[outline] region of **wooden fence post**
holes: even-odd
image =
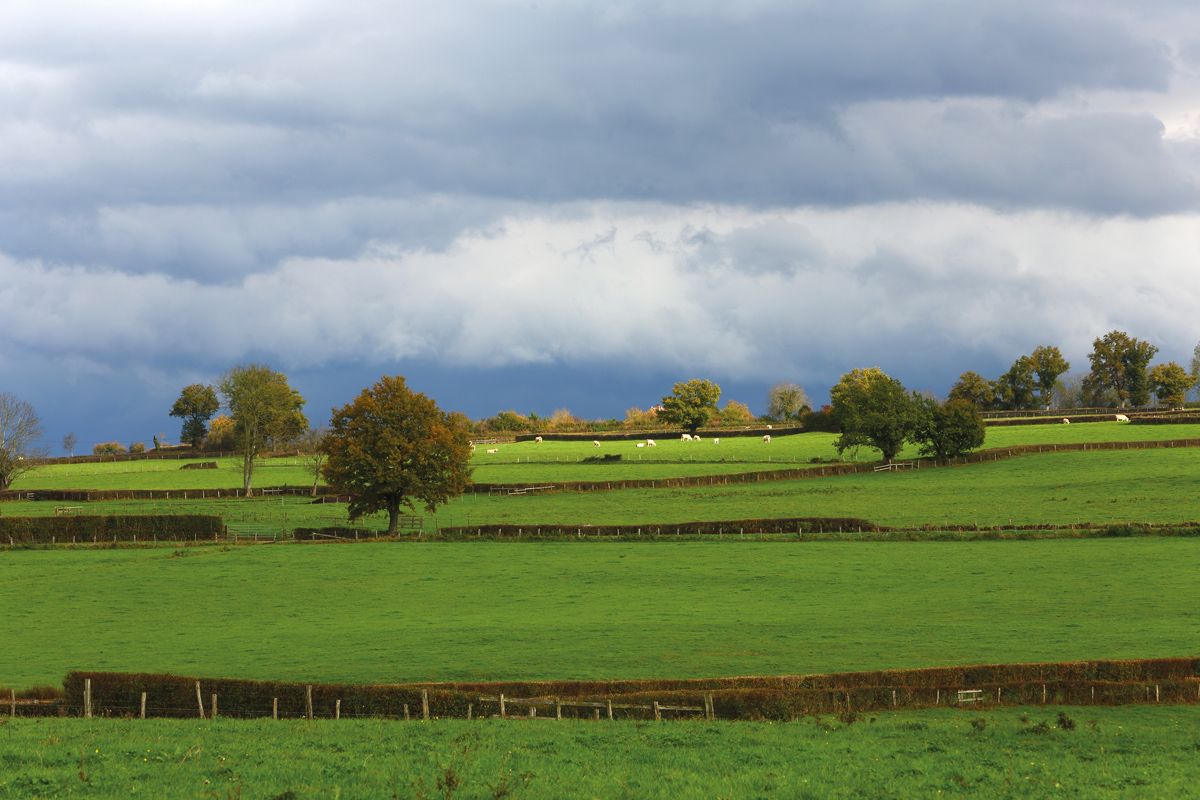
[[[468,703],[468,710],[467,719],[468,721],[472,720],[473,716],[473,703]]]
[[[707,720],[713,720],[715,717],[713,701],[713,695],[709,693],[705,695],[705,711]]]
[[[210,716],[214,719],[218,716],[218,707],[217,703],[218,697],[217,693],[213,692],[211,696],[211,712]]]
[[[653,701],[653,708],[655,716],[655,721],[661,721],[661,714],[659,705],[658,701]]]
[[[424,689],[422,691],[422,709],[423,719],[428,720],[429,718],[429,710],[428,691]]]
[[[144,720],[146,717],[146,703],[147,695],[146,691],[141,693],[140,712],[140,718]]]
[[[10,689],[10,700],[11,704],[10,709],[10,717],[15,718],[16,701],[15,696],[15,689]]]
[[[335,701],[335,720],[340,720],[340,712],[341,700],[340,698]]]
[[[204,711],[201,690],[200,683],[198,680],[195,685],[196,685],[196,694],[198,702],[200,719],[204,719]]]
[[[407,722],[410,718],[408,704],[403,704],[404,718]]]
[[[505,716],[505,698],[503,694],[499,694],[500,717],[503,719]]]
[[[607,699],[606,702],[608,719],[611,720],[613,719],[612,707],[612,703],[611,699]]]
[[[91,678],[85,679],[84,708],[85,718],[91,718],[92,714],[91,691]]]
[[[309,721],[313,719],[312,685],[306,685],[306,717]]]
[[[556,697],[555,700],[556,720],[562,720],[561,705],[561,698]]]
[[[278,719],[278,699],[276,696],[273,700],[273,719],[277,721]]]

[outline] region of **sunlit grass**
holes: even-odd
[[[725,543],[664,540],[657,543],[399,543],[208,548],[129,550],[44,550],[9,552],[0,562],[0,687],[57,684],[69,669],[151,672],[301,681],[396,682],[431,680],[676,678],[807,673],[979,663],[1177,656],[1195,653],[1194,583],[1200,540],[1171,538],[983,542],[767,543],[726,539]]]
[[[559,722],[438,720],[429,722],[346,721],[14,720],[0,730],[0,796],[15,797],[295,798],[460,797],[572,798],[843,797],[1044,797],[1048,796],[1158,798],[1194,796],[1200,770],[1193,745],[1200,740],[1200,710],[1193,707],[1033,707],[982,712],[942,710],[881,714],[851,725],[829,718],[780,724],[709,722]],[[1060,712],[1076,726],[1070,731],[1060,724]]]

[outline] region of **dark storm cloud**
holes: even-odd
[[[11,12],[0,38],[6,57],[0,83],[0,248],[11,255],[144,269],[236,273],[270,266],[284,254],[339,257],[376,238],[437,247],[445,237],[423,232],[459,230],[479,220],[459,202],[425,212],[419,226],[380,222],[371,199],[416,201],[432,196],[526,202],[623,199],[763,205],[856,203],[933,198],[1017,207],[1063,207],[1098,213],[1155,214],[1194,206],[1193,166],[1165,145],[1153,119],[1118,113],[1043,121],[1023,110],[1066,93],[1095,90],[1164,91],[1173,72],[1167,46],[1111,8],[1091,4],[879,3],[716,5],[455,4],[437,9],[366,3],[230,6],[205,14],[202,6],[168,10],[116,5],[104,14],[78,7],[28,6]],[[329,220],[314,220],[314,211],[332,207]]]
[[[1056,343],[1079,359],[1092,338],[1118,326],[1176,351],[1196,337],[1195,219],[1200,107],[1199,13],[1183,2],[801,2],[407,3],[311,0],[168,2],[17,1],[0,5],[0,368],[7,386],[57,415],[124,414],[131,428],[97,435],[148,438],[133,422],[169,405],[178,388],[253,358],[305,376],[315,397],[346,399],[378,372],[427,371],[448,405],[483,414],[511,405],[549,411],[559,390],[588,417],[622,412],[585,402],[650,405],[673,379],[707,375],[746,388],[796,378],[818,396],[848,368],[877,364],[915,387],[943,392],[959,371],[1003,366],[1040,343]]]

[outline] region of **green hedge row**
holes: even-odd
[[[332,718],[339,700],[341,717],[406,717],[421,717],[425,692],[431,717],[459,717],[498,714],[498,695],[506,695],[509,715],[528,714],[522,699],[560,699],[566,701],[650,706],[654,703],[703,707],[706,695],[711,695],[717,718],[789,720],[802,715],[854,713],[889,709],[959,705],[958,690],[981,690],[982,696],[976,705],[1200,703],[1200,658],[997,665],[783,677],[599,682],[528,682],[380,685],[311,684],[313,717]],[[218,696],[218,714],[233,717],[271,717],[277,707],[280,718],[298,718],[306,715],[308,685],[302,683],[198,678],[173,675],[73,672],[67,675],[59,713],[77,715],[83,710],[85,681],[91,679],[93,715],[119,716],[140,714],[141,693],[147,693],[147,717],[198,717],[202,701],[206,716],[211,715],[213,693]],[[653,713],[647,709],[614,709],[614,716],[645,718]],[[565,707],[564,717],[591,717],[591,708]],[[695,712],[671,712],[668,716],[691,715]]]
[[[54,517],[0,517],[0,544],[46,544],[87,543],[168,540],[192,541],[210,539],[223,533],[224,525],[221,517],[206,515],[66,515]]]

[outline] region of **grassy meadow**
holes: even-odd
[[[0,686],[55,685],[72,669],[162,672],[214,677],[357,683],[474,680],[669,678],[795,674],[984,663],[1179,656],[1195,652],[1195,568],[1200,540],[1180,538],[959,542],[817,542],[804,544],[673,541],[650,543],[389,543],[221,548],[49,549],[9,553],[0,562]]]
[[[497,483],[645,479],[720,474],[801,466],[814,460],[839,461],[835,446],[836,434],[815,432],[775,438],[767,445],[758,437],[723,438],[718,446],[710,438],[697,443],[682,442],[678,437],[659,440],[656,448],[637,448],[634,441],[603,442],[599,449],[588,442],[523,442],[479,447],[472,460],[476,482]],[[89,464],[50,464],[14,482],[14,490],[77,490],[147,489],[172,491],[231,489],[242,485],[242,462],[239,458],[199,459],[195,461],[216,460],[216,470],[179,470],[180,466],[193,461],[159,460]],[[1109,422],[1088,424],[997,427],[987,429],[986,448],[1039,444],[1123,441],[1156,441],[1200,437],[1200,428],[1193,425],[1132,425],[1127,423]],[[299,459],[264,459],[255,466],[254,486],[312,486],[313,476]],[[845,460],[871,461],[880,458],[877,450],[863,447],[856,454],[846,453]],[[583,463],[582,459],[602,454],[622,454],[622,462],[606,464]],[[909,445],[901,457],[915,457],[917,447]],[[496,454],[485,453],[491,446],[499,450]]]
[[[426,518],[425,528],[505,523],[526,526],[647,525],[642,541],[410,542],[260,546],[0,548],[0,687],[56,686],[70,669],[349,683],[777,675],[969,664],[1181,656],[1196,652],[1195,568],[1200,539],[1157,537],[954,542],[771,541],[651,539],[654,522],[780,517],[862,517],[884,525],[1069,525],[1080,522],[1175,523],[1198,518],[1197,448],[1047,453],[963,467],[728,485],[719,476],[836,458],[834,435],[814,433],[772,439],[723,439],[720,445],[663,440],[653,450],[630,443],[514,443],[474,457],[479,482],[524,482],[713,476],[708,486],[518,496],[469,494]],[[0,797],[157,797],[755,797],[1105,796],[1186,797],[1199,778],[1200,708],[1169,707],[904,711],[849,725],[830,718],[781,724],[480,721],[315,721],[0,719]],[[263,499],[181,499],[175,494],[240,486],[241,461],[221,458],[218,470],[179,470],[180,461],[47,466],[13,486],[20,490],[154,489],[172,492],[172,499],[79,503],[85,513],[218,513],[233,527],[279,530],[345,524],[345,507],[287,494]],[[1096,423],[990,428],[986,446],[1190,438],[1197,427]],[[278,459],[256,467],[255,486],[311,486],[312,477],[299,460]],[[55,502],[6,502],[4,516],[54,514]],[[583,457],[622,452],[620,464],[583,464]],[[1078,723],[1072,731],[1060,724],[1059,710]]]
[[[229,798],[489,798],[814,798],[1043,797],[1047,796],[1157,798],[1194,796],[1200,777],[1200,708],[1138,706],[1004,709],[984,712],[941,710],[885,714],[850,725],[828,717],[781,724],[709,722],[549,722],[436,720],[429,722],[340,721],[290,722],[214,720],[13,720],[0,727],[0,798],[80,797]]]
[[[917,527],[929,524],[979,526],[1039,525],[1062,527],[1080,523],[1134,523],[1171,524],[1200,519],[1200,494],[1192,477],[1200,466],[1200,448],[1032,454],[985,464],[891,473],[874,473],[743,484],[720,484],[717,475],[709,487],[653,488],[515,496],[470,493],[440,508],[436,515],[423,514],[426,528],[507,524],[532,527],[643,526],[647,531],[656,523],[790,517],[857,517],[890,527]],[[277,530],[346,524],[345,505],[312,504],[307,497],[284,496],[261,499],[103,501],[81,504],[82,513],[209,513],[222,515],[228,523]],[[53,515],[55,503],[18,501],[0,505],[0,513],[10,516]],[[365,529],[385,530],[386,516],[379,514],[365,519]]]

